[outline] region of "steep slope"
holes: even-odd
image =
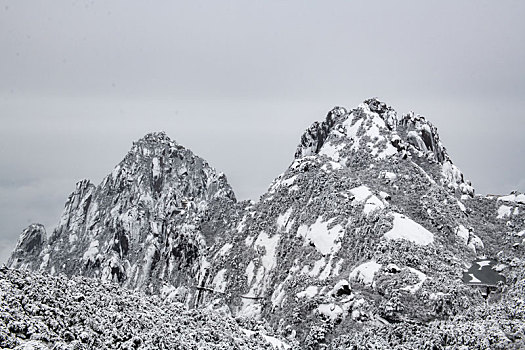
[[[215,231],[220,230],[223,224],[221,216],[235,205],[235,196],[224,175],[216,173],[205,161],[171,140],[163,133],[152,133],[137,141],[121,163],[97,186],[86,180],[78,182],[75,190],[69,197],[58,225],[47,242],[43,240],[29,244],[24,232],[10,261],[10,266],[65,274],[69,276],[79,275],[99,278],[103,281],[114,281],[130,288],[144,289],[158,293],[164,280],[177,285],[191,285],[192,276],[199,270],[201,253],[215,238]]]
[[[484,302],[478,290],[464,284],[461,279],[464,270],[476,256],[495,252],[496,242],[487,250],[481,238],[494,237],[505,223],[471,214],[470,204],[476,203],[474,190],[451,160],[439,139],[436,128],[420,115],[408,114],[398,119],[395,110],[372,98],[351,111],[336,106],[322,123],[314,123],[305,133],[297,149],[294,162],[271,186],[258,202],[246,208],[234,231],[229,234],[234,242],[222,241],[210,250],[214,258],[208,278],[204,283],[217,292],[229,292],[226,298],[234,311],[240,317],[265,319],[284,336],[299,339],[303,344],[315,346],[365,324],[411,322],[423,322],[450,317]]]

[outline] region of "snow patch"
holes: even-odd
[[[291,346],[279,339],[275,337],[267,335],[261,333],[261,336],[271,345],[273,349],[280,350],[284,350],[291,349]],[[249,337],[251,337],[258,333],[259,332],[249,330],[241,327],[239,329]]]
[[[372,196],[372,193],[368,187],[364,185],[361,185],[361,186],[351,189],[350,192],[355,198],[356,201],[360,202],[364,202],[368,197]]]
[[[246,267],[245,273],[247,277],[247,284],[250,285],[254,277],[254,274],[255,266],[252,260]]]
[[[318,286],[309,286],[303,291],[296,294],[297,297],[300,298],[312,298],[318,294],[319,290]]]
[[[511,207],[505,205],[501,205],[498,209],[498,213],[497,217],[498,219],[502,219],[511,215]]]
[[[245,244],[248,248],[249,247],[253,245],[253,242],[255,238],[254,236],[247,236],[245,239]]]
[[[261,258],[261,262],[266,271],[270,271],[276,264],[276,259],[275,255],[277,246],[280,236],[279,234],[276,234],[271,237],[270,238],[266,232],[262,231],[257,238],[255,242],[255,247],[261,247],[265,249],[265,254]]]
[[[334,276],[338,276],[342,267],[342,265],[344,261],[344,259],[340,259],[336,264],[333,270],[332,271],[331,275]]]
[[[331,219],[327,221],[323,221],[323,217],[321,215],[311,226],[301,225],[297,231],[297,235],[305,238],[305,246],[312,243],[319,252],[324,255],[332,253],[333,254],[337,252],[341,247],[341,239],[344,235],[344,231],[342,226],[338,224],[329,229],[329,225],[335,220]]]
[[[366,285],[371,285],[373,281],[374,275],[381,269],[382,265],[372,260],[364,263],[360,265],[353,269],[349,276],[350,280],[358,281]]]
[[[323,145],[319,153],[320,155],[324,155],[332,159],[336,162],[338,162],[340,158],[339,151],[338,147],[334,146],[329,142]]]
[[[434,235],[424,227],[402,214],[392,212],[391,214],[394,218],[393,223],[393,227],[391,230],[384,234],[384,237],[389,240],[394,239],[404,239],[412,242],[419,245],[427,245],[434,242]]]
[[[458,239],[465,245],[467,245],[469,240],[470,235],[469,230],[462,225],[460,225],[455,229]]]
[[[293,209],[289,208],[284,214],[280,214],[277,219],[277,229],[285,232],[288,233],[291,227],[290,226],[288,222],[293,211]]]
[[[219,250],[218,254],[221,256],[223,256],[229,252],[233,246],[233,244],[229,243],[227,243]]]
[[[372,195],[372,196],[368,198],[364,206],[363,211],[365,215],[368,215],[373,212],[377,210],[385,208],[385,206],[383,202],[375,196]]]
[[[95,260],[95,258],[99,251],[99,241],[97,240],[95,240],[91,242],[86,252],[83,254],[83,258],[82,259],[87,262],[88,261],[94,262]]]
[[[309,273],[308,272],[309,276],[314,277],[318,276],[321,270],[325,265],[326,264],[325,259],[323,256],[322,258],[316,261],[315,262],[313,267]]]
[[[340,306],[333,303],[329,303],[331,304],[320,304],[317,309],[317,310],[321,316],[322,315],[328,318],[333,322],[334,322],[342,317],[343,311],[343,310]]]
[[[161,172],[161,168],[159,159],[156,157],[155,156],[152,160],[152,174],[155,179],[160,177]]]
[[[293,176],[285,180],[283,180],[282,179],[281,184],[289,187],[289,186],[293,185],[297,177],[297,175],[296,175],[294,176]]]
[[[513,194],[505,196],[504,196],[497,198],[498,201],[513,202],[518,203],[525,204],[525,194]]]
[[[225,277],[227,269],[221,269],[214,278],[212,282],[212,286],[213,285],[215,290],[224,293],[226,289],[227,283],[227,281]]]

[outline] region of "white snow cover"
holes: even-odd
[[[318,286],[309,286],[303,291],[296,294],[297,297],[300,298],[311,298],[318,294],[318,290],[319,290]]]
[[[254,277],[254,274],[255,266],[252,260],[246,267],[245,273],[247,277],[247,284],[250,285]]]
[[[312,269],[309,273],[310,277],[314,277],[318,276],[321,270],[326,264],[325,258],[323,257],[322,256],[319,260],[315,261],[314,265]]]
[[[288,222],[293,210],[294,209],[290,208],[284,213],[279,215],[277,219],[277,226],[278,230],[284,231],[288,233],[291,227]]]
[[[386,179],[387,179],[391,181],[393,181],[397,179],[397,175],[395,173],[386,171],[381,175]]]
[[[499,201],[514,202],[518,203],[525,204],[525,194],[513,194],[505,196],[503,196],[496,199]]]
[[[158,178],[160,175],[161,171],[160,162],[158,158],[156,157],[155,156],[152,160],[152,174],[154,178]]]
[[[358,132],[361,125],[363,121],[363,119],[357,119],[355,123],[353,125],[351,124],[353,115],[351,115],[343,122],[343,126],[346,130],[347,137],[351,139],[356,138]]]
[[[369,197],[364,206],[363,211],[365,215],[368,215],[373,212],[377,210],[382,209],[385,207],[384,203],[378,198],[376,196],[372,196],[370,197]]]
[[[468,282],[475,283],[481,283],[481,280],[477,279],[473,274],[469,274],[469,275],[471,278],[472,279]]]
[[[384,159],[392,156],[396,154],[397,154],[397,149],[389,142],[387,142],[386,147],[386,148],[379,153],[378,156],[379,159]]]
[[[361,202],[365,201],[368,197],[372,196],[372,193],[368,187],[364,185],[361,185],[361,186],[351,189],[350,192],[355,198],[356,201]]]
[[[290,278],[290,274],[284,281],[279,284],[272,294],[271,298],[272,304],[275,307],[281,307],[282,309],[282,305],[286,296],[286,292],[283,288],[284,284]]]
[[[300,226],[297,231],[297,235],[305,238],[305,247],[309,242],[313,243],[317,250],[324,255],[338,252],[342,243],[338,242],[344,235],[344,231],[342,226],[338,224],[329,229],[328,226],[332,223],[334,219],[331,219],[327,221],[323,221],[323,217],[321,215],[311,226],[303,225]]]
[[[290,186],[294,183],[297,177],[297,175],[295,175],[285,180],[283,180],[282,179],[281,184],[289,187]]]
[[[249,247],[253,245],[253,242],[255,238],[254,236],[247,236],[245,239],[245,244],[248,248]]]
[[[458,200],[457,199],[457,204],[461,211],[466,212],[466,208],[464,204]]]
[[[478,261],[477,263],[479,266],[479,270],[482,270],[483,267],[488,266],[489,266],[491,261],[489,260],[484,260],[482,261]]]
[[[419,245],[427,245],[434,242],[434,235],[429,231],[419,224],[415,222],[406,216],[395,212],[389,213],[394,217],[393,224],[393,228],[383,235],[387,240],[394,239],[404,239],[412,242]]]
[[[233,246],[233,244],[229,243],[227,243],[219,250],[218,254],[221,256],[223,256],[229,252]]]
[[[342,168],[342,165],[333,161],[329,161],[328,163],[322,164],[324,165],[320,168],[324,171],[328,173],[329,173],[333,170],[334,171],[338,170]],[[332,169],[329,169],[330,168]]]
[[[372,284],[375,273],[381,269],[382,265],[372,260],[360,265],[353,269],[349,276],[349,279],[360,282],[366,285],[370,285]]]
[[[275,255],[277,246],[280,236],[279,234],[276,234],[271,237],[270,238],[266,232],[262,231],[257,238],[254,244],[257,247],[265,247],[265,254],[261,258],[261,262],[263,267],[268,271],[272,269],[276,264],[276,259]]]
[[[241,233],[244,229],[246,225],[246,223],[247,215],[244,215],[242,219],[237,226],[237,229],[238,233]],[[250,243],[249,245],[251,245]]]
[[[329,142],[326,142],[322,147],[319,153],[320,155],[324,155],[332,159],[336,162],[338,162],[340,158],[339,151],[338,147],[337,147],[333,145]]]
[[[391,197],[390,194],[386,193],[388,192],[380,191],[379,194],[381,198],[385,200],[386,199],[390,198]]]
[[[271,345],[273,349],[280,350],[286,350],[291,348],[291,346],[279,339],[269,335],[261,334],[262,337]],[[250,337],[258,333],[259,332],[249,330],[244,328],[240,327],[240,330],[245,333],[248,337]]]
[[[500,219],[504,218],[504,217],[512,215],[511,214],[511,207],[505,205],[501,205],[498,209],[498,213],[497,218]]]
[[[340,259],[336,264],[334,268],[331,273],[332,276],[338,276],[342,267],[342,265],[344,261],[344,259]]]
[[[460,225],[454,229],[458,238],[462,243],[468,246],[468,248],[469,248],[475,252],[479,250],[484,248],[484,245],[480,238],[476,235],[471,232],[465,227],[462,225]]]
[[[291,346],[279,339],[275,337],[263,334],[263,337],[274,349],[281,350],[291,349]]]
[[[214,289],[220,292],[225,292],[227,284],[227,279],[226,281],[225,275],[227,270],[225,269],[221,269],[214,278],[212,282],[212,284],[214,287]]]
[[[99,241],[97,240],[95,240],[91,242],[87,250],[83,255],[83,258],[81,258],[85,261],[94,261],[97,254],[98,254],[99,250]]]
[[[458,238],[464,245],[467,245],[470,237],[469,230],[462,225],[458,225],[460,226],[456,227],[455,231]]]
[[[319,313],[320,314],[325,316],[329,318],[333,321],[335,321],[341,317],[343,313],[343,309],[340,306],[333,303],[329,303],[331,304],[320,304],[317,309]]]
[[[356,202],[366,202],[363,209],[364,215],[368,215],[374,211],[385,207],[385,204],[380,199],[373,195],[369,188],[365,185],[361,185],[361,186],[351,189],[349,192],[353,195]]]

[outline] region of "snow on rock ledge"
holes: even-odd
[[[433,233],[429,231],[425,228],[419,224],[415,222],[406,216],[395,212],[389,213],[394,217],[393,224],[393,228],[383,235],[388,240],[395,239],[404,239],[412,242],[419,245],[427,245],[433,243],[434,239]]]
[[[372,285],[375,274],[381,269],[382,265],[374,261],[370,261],[362,264],[353,269],[349,276],[349,279],[355,281],[362,283],[366,285]]]

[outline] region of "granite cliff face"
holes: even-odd
[[[303,347],[316,348],[327,346],[350,348],[366,342],[387,348],[396,346],[423,347],[416,341],[430,339],[430,345],[475,345],[483,339],[475,336],[464,343],[450,343],[459,316],[474,329],[484,328],[496,333],[525,328],[521,318],[525,315],[523,299],[518,296],[523,284],[523,237],[525,230],[525,199],[516,193],[503,197],[475,196],[474,189],[451,160],[434,126],[422,116],[411,113],[400,116],[391,107],[376,99],[368,99],[353,110],[337,107],[331,110],[324,121],[314,123],[302,136],[291,165],[276,179],[258,202],[237,203],[225,177],[217,173],[202,160],[161,134],[150,134],[136,143],[126,157],[98,187],[83,180],[69,198],[59,224],[47,242],[41,239],[35,247],[23,235],[10,261],[16,267],[97,278],[183,302],[188,306],[207,306],[231,312],[242,324],[262,323],[291,343],[298,341]],[[497,313],[501,321],[484,325],[463,315],[483,315],[485,302],[478,289],[464,283],[461,275],[480,255],[498,259],[498,269],[510,282],[507,292],[499,289]],[[515,341],[505,336],[497,340],[505,347]],[[395,338],[401,324],[407,333],[406,338]],[[509,317],[510,310],[518,311],[519,318]],[[436,329],[445,329],[439,336],[434,334]]]
[[[99,278],[103,281],[113,281],[134,289],[147,289],[151,292],[159,292],[160,281],[167,280],[184,286],[199,269],[201,252],[215,239],[215,229],[220,230],[222,223],[218,221],[210,226],[211,211],[215,215],[235,205],[235,196],[224,175],[216,172],[205,161],[171,140],[163,133],[152,133],[137,141],[126,156],[97,187],[86,179],[77,183],[75,191],[69,196],[58,225],[51,235],[48,242],[41,240],[29,259],[25,259],[24,247],[31,248],[26,237],[22,236],[20,246],[13,254],[11,267],[23,266],[35,270],[47,271],[53,274],[64,273],[69,276],[78,275]]]

